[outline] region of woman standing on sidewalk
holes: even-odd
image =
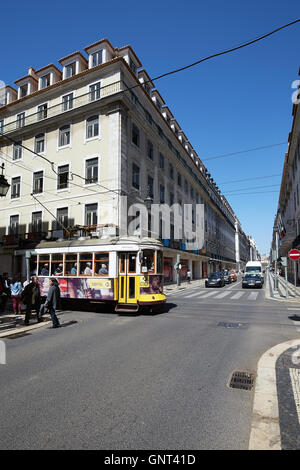
[[[13,308],[15,315],[21,314],[21,300],[22,286],[20,281],[19,276],[14,276],[12,283],[10,285],[11,295],[13,306]]]

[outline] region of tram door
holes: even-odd
[[[137,278],[136,274],[137,266],[137,252],[120,252],[119,255],[119,300],[118,298],[119,303],[131,303],[136,304],[138,291],[137,286]]]

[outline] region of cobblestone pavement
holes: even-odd
[[[292,348],[285,351],[278,359],[276,363],[276,374],[278,401],[279,413],[279,420],[281,436],[281,448],[284,450],[300,450],[300,364],[299,351]]]

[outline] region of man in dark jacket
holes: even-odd
[[[31,314],[32,309],[34,308],[36,312],[37,318],[39,317],[39,313],[40,309],[41,301],[40,289],[37,277],[33,276],[30,283],[27,285],[21,295],[21,300],[26,306],[25,321],[25,325],[29,325],[29,321]]]
[[[1,281],[1,300],[0,313],[4,313],[8,299],[11,297],[10,282],[7,271],[1,276],[0,283]]]
[[[44,303],[44,308],[48,309],[51,316],[52,321],[53,325],[52,328],[56,328],[60,327],[60,324],[56,315],[55,310],[60,307],[60,290],[59,285],[56,279],[51,277],[50,282],[50,286],[45,304]]]

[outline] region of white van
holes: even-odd
[[[264,280],[263,269],[262,265],[260,261],[250,261],[246,263],[245,272],[245,274],[260,274],[263,283]]]

